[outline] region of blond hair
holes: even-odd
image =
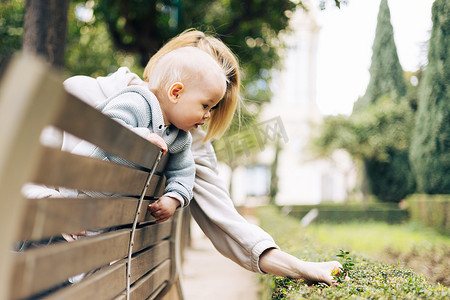
[[[225,44],[217,38],[209,35],[197,30],[189,29],[173,38],[168,42],[154,55],[150,59],[144,71],[143,77],[145,81],[148,81],[154,67],[162,56],[176,49],[183,47],[196,47],[206,52],[217,61],[222,68],[227,79],[227,86],[224,98],[218,104],[211,114],[211,117],[208,123],[208,127],[205,141],[222,136],[229,126],[232,120],[234,113],[239,102],[239,95],[240,83],[239,66],[237,58]]]
[[[176,49],[160,57],[160,59],[156,62],[148,79],[148,85],[150,89],[154,89],[162,91],[167,91],[172,84],[177,81],[185,83],[192,80],[196,81],[201,80],[214,78],[214,80],[221,80],[224,84],[228,81],[223,70],[216,60],[204,51],[196,47],[189,46]]]

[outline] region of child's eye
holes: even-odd
[[[216,109],[217,107],[217,105],[209,109],[210,112]],[[203,109],[207,109],[209,106],[210,105],[203,104]]]

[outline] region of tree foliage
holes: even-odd
[[[141,66],[145,66],[149,59],[163,44],[176,35],[189,28],[195,28],[215,35],[225,42],[239,58],[243,71],[243,85],[245,98],[252,99],[259,97],[257,101],[269,101],[270,93],[261,93],[261,90],[268,90],[267,84],[261,88],[257,83],[260,79],[265,82],[269,79],[267,70],[272,69],[280,59],[277,49],[281,44],[278,38],[278,33],[288,28],[289,17],[298,6],[302,6],[302,1],[280,0],[215,0],[211,1],[199,0],[184,1],[178,0],[161,0],[157,1],[137,0],[98,0],[95,7],[95,16],[106,24],[115,48],[130,53],[137,53]],[[257,89],[249,89],[252,84]]]
[[[450,194],[450,92],[449,88],[450,76],[450,62],[448,58],[450,47],[450,41],[448,37],[450,33],[450,3],[445,0],[437,0],[433,3],[432,12],[433,24],[428,55],[428,64],[419,92],[419,100],[417,116],[410,154],[410,158],[416,178],[419,192],[434,194],[442,193]]]
[[[375,105],[380,101],[392,101],[391,105],[397,106],[403,110],[389,109],[390,114],[384,115],[390,117],[376,125],[390,129],[386,133],[382,127],[379,132],[373,132],[377,140],[382,140],[381,147],[374,145],[375,149],[382,149],[382,157],[363,157],[363,165],[369,191],[382,201],[399,201],[408,194],[413,192],[415,187],[414,179],[411,175],[408,157],[409,140],[411,127],[405,128],[398,124],[397,120],[402,119],[407,124],[411,125],[407,118],[412,118],[409,105],[410,100],[405,97],[407,89],[402,68],[399,61],[394,39],[394,31],[392,27],[389,8],[387,0],[381,0],[378,15],[376,32],[372,48],[372,60],[370,68],[370,80],[365,94],[355,104],[352,115],[356,118],[364,118],[363,123],[370,124],[370,116],[366,112],[373,113],[371,107]],[[403,146],[394,146],[395,142]],[[403,137],[403,139],[396,140],[394,139]]]
[[[406,98],[398,98],[393,92],[383,96],[365,110],[347,117],[342,115],[336,116],[329,116],[325,118],[318,134],[311,139],[311,151],[322,157],[330,156],[336,149],[345,149],[364,168],[363,173],[367,178],[368,189],[381,200],[397,202],[414,190],[414,180],[406,174],[410,173],[407,156],[414,119],[414,112]]]
[[[330,156],[336,149],[344,149],[354,158],[358,160],[369,160],[390,163],[392,151],[404,151],[409,149],[410,138],[414,116],[413,111],[405,99],[396,99],[395,94],[388,94],[379,99],[376,103],[371,105],[364,111],[357,114],[353,114],[349,117],[341,115],[333,116],[326,116],[318,134],[313,137],[311,141],[312,151],[320,156]]]
[[[23,0],[12,0],[10,1],[5,1],[0,4],[0,41],[1,39],[0,48],[0,62],[6,59],[13,53],[21,48],[22,44],[23,29],[24,15],[24,11]]]
[[[92,1],[76,1],[72,0],[68,16],[68,30],[67,47],[65,63],[67,75],[86,75],[94,77],[103,76],[115,71],[122,66],[128,67],[137,74],[142,74],[143,69],[134,55],[115,49],[107,27],[105,23],[96,17],[93,10],[95,3]]]
[[[229,0],[216,0],[212,1],[198,0],[160,0],[156,1],[136,0],[71,0],[70,3],[66,57],[65,61],[67,75],[82,74],[94,76],[105,75],[121,66],[128,66],[135,72],[140,73],[150,57],[169,39],[188,28],[194,27],[216,35],[232,48],[239,58],[244,71],[243,86],[247,88],[243,91],[245,99],[255,99],[259,102],[270,100],[271,95],[268,91],[269,70],[276,66],[279,59],[276,48],[281,46],[278,35],[281,31],[287,30],[289,19],[294,10],[303,8],[303,3],[299,0],[251,0],[247,1]],[[23,30],[24,0],[12,0],[0,2],[0,10],[5,14],[0,14],[0,23],[7,25],[0,27],[2,35],[2,46],[10,53],[20,49]],[[93,17],[89,19],[76,17],[74,12],[77,8],[86,10],[93,9]],[[329,2],[339,7],[342,0],[321,0],[321,4]],[[0,52],[3,58],[7,55]]]
[[[400,65],[396,48],[393,29],[390,19],[390,11],[388,5],[387,0],[381,0],[377,21],[376,33],[372,49],[372,56],[371,65],[369,70],[370,74],[370,80],[364,96],[355,103],[354,111],[363,110],[378,99],[381,96],[388,93],[395,92],[399,96],[404,96],[406,93],[406,86],[401,65]]]
[[[252,61],[258,69],[271,67],[276,54],[272,46],[272,40],[279,31],[286,28],[289,20],[287,12],[295,10],[296,4],[289,0],[251,0],[247,1],[233,0],[217,0],[211,1],[197,0],[185,1],[175,0],[171,1],[121,0],[117,1],[107,0],[99,0],[96,9],[96,15],[104,20],[107,25],[116,48],[131,52],[138,53],[141,57],[141,62],[144,66],[150,57],[169,39],[188,28],[197,28],[201,30],[214,32],[239,55],[243,62]],[[256,57],[264,57],[264,61],[258,61]]]

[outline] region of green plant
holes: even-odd
[[[349,251],[345,251],[341,249],[340,248],[340,253],[335,256],[342,258],[343,261],[342,266],[339,271],[337,270],[333,271],[332,275],[335,279],[337,283],[343,283],[350,275],[350,271],[354,270],[353,269],[354,263],[353,264],[352,259],[349,255]]]

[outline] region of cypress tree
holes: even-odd
[[[377,20],[376,32],[372,49],[372,56],[371,65],[369,70],[370,74],[370,80],[365,93],[355,104],[354,111],[363,110],[373,103],[383,95],[394,92],[399,97],[406,95],[406,85],[402,68],[399,62],[397,51],[394,38],[393,28],[390,19],[390,11],[388,5],[387,0],[381,0]]]
[[[450,94],[448,86],[450,81],[450,62],[448,58],[450,47],[450,2],[446,0],[436,0],[432,7],[432,17],[433,25],[431,33],[428,57],[428,64],[419,91],[419,99],[417,117],[410,150],[410,159],[416,179],[418,192],[436,194],[450,194]]]
[[[371,105],[380,105],[383,103],[378,102],[381,98],[389,97],[391,101],[408,101],[405,97],[407,90],[402,68],[400,64],[394,39],[394,34],[392,25],[390,19],[390,12],[387,0],[381,0],[378,13],[376,31],[374,41],[372,48],[373,51],[371,65],[369,70],[370,74],[370,80],[366,92],[355,104],[353,114],[357,114],[368,109]],[[415,190],[415,181],[411,171],[408,156],[408,149],[403,150],[395,149],[387,149],[388,159],[382,161],[374,158],[368,159],[364,159],[364,167],[370,192],[376,196],[380,201],[398,202]]]

